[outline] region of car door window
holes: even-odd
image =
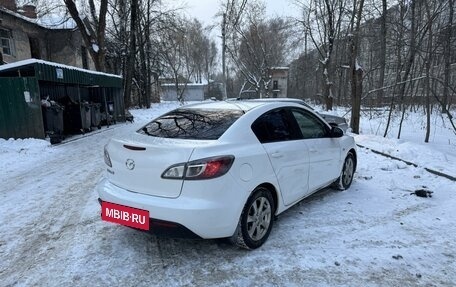
[[[328,133],[328,128],[323,122],[313,115],[306,111],[300,110],[292,110],[292,114],[294,117],[298,125],[302,135],[304,139],[316,138],[320,138],[327,137]]]
[[[292,119],[290,114],[288,110],[282,108],[280,109],[273,110],[259,117],[252,125],[252,129],[258,140],[262,143],[278,142],[280,141],[295,140],[300,138],[299,131],[296,130]]]

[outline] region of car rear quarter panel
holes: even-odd
[[[195,148],[191,160],[214,156],[225,155],[233,155],[235,159],[231,168],[227,175],[223,176],[229,178],[234,182],[221,182],[218,180],[214,181],[220,182],[210,187],[214,189],[214,193],[229,192],[229,195],[223,194],[223,197],[233,203],[232,207],[236,212],[236,218],[240,216],[246,201],[254,189],[261,184],[268,183],[274,186],[276,192],[279,191],[276,177],[265,151],[261,144],[255,138],[256,142],[249,142],[245,141],[233,143],[221,143],[217,145],[208,146],[203,149]],[[183,187],[182,194],[195,188],[199,182],[185,181]],[[237,186],[234,190],[230,186]]]

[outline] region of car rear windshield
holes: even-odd
[[[185,139],[208,140],[216,140],[244,113],[239,110],[201,109],[184,109],[175,110],[160,117],[151,122],[138,131],[140,133],[156,137]]]

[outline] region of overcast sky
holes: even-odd
[[[217,20],[214,15],[219,11],[221,4],[221,0],[182,0],[182,3],[187,7],[186,11],[187,15],[191,17],[196,18],[202,22],[206,25],[214,24]],[[270,16],[288,16],[292,15],[296,8],[291,4],[293,0],[265,0],[267,8],[267,14]]]

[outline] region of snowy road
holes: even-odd
[[[134,130],[131,124],[58,146],[19,150],[14,158],[7,156],[1,165],[0,186],[0,286],[235,286],[456,286],[456,183],[413,167],[381,157],[359,148],[359,165],[355,180],[350,190],[342,192],[326,189],[305,200],[278,218],[268,241],[262,248],[251,252],[238,249],[220,240],[181,240],[157,237],[120,226],[100,221],[97,197],[93,189],[104,168],[102,155],[103,147],[109,137]],[[424,186],[435,192],[433,198],[419,198],[409,193]]]

